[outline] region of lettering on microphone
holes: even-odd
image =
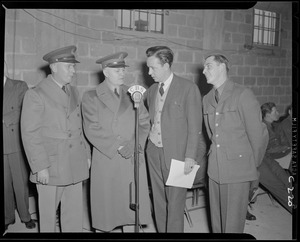
[[[133,85],[135,86],[131,86],[128,90],[128,91],[131,95],[131,97],[134,102],[134,107],[137,108],[138,108],[140,103],[142,99],[142,97],[144,93],[146,90],[143,86],[137,85]]]

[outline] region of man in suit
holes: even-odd
[[[211,141],[211,145],[208,153],[209,157],[208,160],[209,194],[212,229],[213,233],[243,233],[247,210],[250,185],[252,181],[257,180],[258,176],[257,168],[262,161],[268,142],[268,132],[266,127],[262,121],[262,117],[259,103],[250,89],[237,85],[228,78],[229,62],[226,56],[222,53],[215,52],[207,55],[205,58],[203,74],[206,76],[207,83],[214,85],[211,90],[203,99],[203,110],[204,120],[208,135]]]
[[[118,52],[99,59],[96,63],[101,64],[105,78],[97,87],[84,93],[82,100],[82,110],[84,123],[84,130],[87,137],[93,147],[93,152],[91,172],[91,203],[92,225],[97,231],[111,232],[118,227],[122,228],[123,232],[133,232],[133,225],[136,223],[135,218],[135,211],[130,208],[130,200],[133,204],[135,200],[134,194],[135,189],[134,160],[135,134],[135,113],[138,112],[138,121],[140,153],[139,160],[139,224],[149,224],[152,222],[150,206],[150,202],[144,153],[145,142],[149,132],[150,127],[148,111],[141,101],[139,109],[135,111],[133,103],[128,93],[128,86],[124,85],[126,64],[124,59],[128,54],[125,52]]]
[[[5,229],[7,229],[9,225],[15,223],[15,209],[16,207],[21,220],[29,230],[35,228],[35,223],[31,218],[29,211],[29,186],[28,188],[29,175],[21,140],[20,129],[20,118],[24,94],[29,89],[25,81],[13,80],[5,76],[4,77],[4,83],[3,114],[3,146],[4,188],[5,210]]]
[[[184,232],[184,212],[187,188],[175,187],[165,185],[170,171],[171,159],[179,160],[184,162],[184,172],[188,173],[192,171],[198,157],[203,157],[203,152],[205,152],[205,144],[202,135],[202,105],[200,92],[196,84],[191,81],[181,78],[171,71],[174,56],[173,52],[169,47],[163,46],[156,46],[147,49],[146,53],[147,57],[147,65],[149,69],[149,73],[156,83],[155,83],[148,89],[147,98],[151,123],[151,128],[146,152],[152,191],[155,220],[158,232]]]
[[[75,72],[75,64],[79,62],[75,58],[74,53],[76,50],[76,46],[68,46],[50,52],[42,58],[50,64],[51,73],[35,87],[26,92],[24,99],[21,121],[21,132],[25,150],[31,170],[30,181],[36,184],[38,195],[38,204],[39,212],[40,232],[55,232],[56,224],[56,211],[60,203],[60,219],[62,232],[82,232],[83,222],[83,209],[82,182],[89,178],[90,154],[90,149],[83,135],[79,93],[76,87],[70,85],[73,76]]]

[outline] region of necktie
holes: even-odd
[[[114,90],[115,95],[119,98],[119,94],[116,88]]]
[[[63,84],[62,89],[67,95],[69,95],[68,90],[68,89],[65,84],[64,86]]]
[[[160,95],[163,96],[164,92],[164,88],[163,90],[164,83],[161,83],[159,90]]]
[[[219,101],[219,93],[217,89],[215,91],[215,97],[217,104]]]

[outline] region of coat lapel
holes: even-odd
[[[77,105],[79,102],[77,93],[75,87],[71,86],[67,87],[69,88],[70,95],[69,99],[69,103],[68,114],[67,114],[68,116],[76,109]]]
[[[66,108],[68,108],[69,104],[69,98],[64,92],[52,79],[50,75],[40,83],[40,86],[51,99],[60,104]]]
[[[120,103],[119,108],[117,114],[119,116],[125,112],[128,108],[130,106],[132,107],[133,105],[130,97],[127,91],[129,89],[127,88],[123,85],[121,86],[120,87]]]
[[[163,114],[166,106],[167,106],[175,99],[178,95],[178,91],[180,91],[181,90],[178,85],[179,85],[179,81],[177,77],[174,75],[173,74],[173,78],[168,91],[164,105],[162,111],[162,116]]]
[[[208,104],[214,108],[216,108],[217,104],[215,97],[214,90],[214,88],[210,89],[212,90],[207,94],[207,100]],[[219,101],[220,103],[220,100]]]
[[[100,83],[96,88],[96,92],[98,96],[98,97],[112,112],[116,113],[118,109],[119,104],[118,103],[115,99],[112,93],[109,89],[107,85],[104,80],[104,82]]]
[[[149,106],[150,120],[151,118],[152,122],[154,121],[155,107],[156,98],[158,87],[158,83],[154,83],[153,85],[155,85],[151,91],[150,93],[149,91],[149,97],[150,101]]]
[[[222,93],[220,97],[219,102],[220,103],[224,102],[226,99],[232,95],[232,92],[234,84],[232,81],[228,80],[227,80]]]

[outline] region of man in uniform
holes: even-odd
[[[21,132],[25,150],[31,170],[30,181],[36,184],[38,195],[38,201],[40,228],[40,232],[55,232],[56,224],[56,211],[60,203],[60,208],[61,232],[82,232],[83,222],[83,207],[82,182],[89,178],[90,154],[90,149],[83,135],[79,93],[76,87],[70,85],[73,76],[75,72],[75,63],[78,63],[74,55],[77,46],[68,46],[52,51],[42,58],[50,64],[51,73],[34,88],[28,90],[25,95],[21,119]]]
[[[243,233],[247,211],[249,195],[250,185],[252,181],[257,180],[258,176],[257,167],[261,164],[268,142],[268,132],[266,126],[262,121],[262,117],[259,103],[250,89],[238,85],[231,81],[228,76],[229,66],[229,61],[223,53],[216,52],[208,54],[205,58],[203,73],[206,77],[208,84],[212,84],[213,88],[203,99],[203,112],[206,129],[211,142],[210,148],[208,152],[208,159],[209,195],[212,226],[213,233]]]

